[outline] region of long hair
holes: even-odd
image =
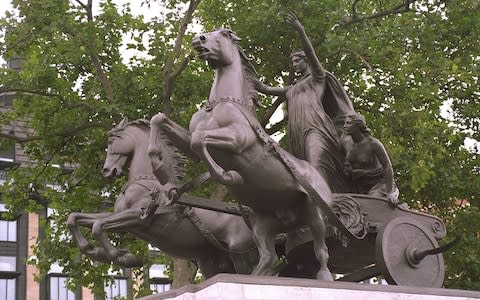
[[[358,126],[359,126],[361,132],[367,135],[371,135],[371,130],[367,127],[366,122],[364,116],[358,113],[356,113],[346,116],[351,119],[353,124],[355,124]]]
[[[307,58],[305,52],[303,50],[299,50],[301,51],[298,51],[291,53],[289,57],[292,58],[296,56],[300,57],[301,58],[306,61],[307,61]]]

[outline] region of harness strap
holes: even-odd
[[[144,184],[138,182],[138,181],[143,180],[153,180],[157,181],[157,179],[155,176],[151,175],[138,175],[127,181],[123,187],[121,193],[125,194],[125,191],[130,185],[135,184],[139,185],[143,187],[150,192],[154,191],[151,188]]]
[[[169,232],[175,232],[175,231],[183,220],[184,220],[185,216],[184,212],[186,211],[182,208],[177,206],[173,206],[169,207],[159,207],[155,213],[156,214],[149,215],[147,219],[143,219],[146,220],[152,220],[155,215],[164,214],[168,214],[170,215],[170,219],[168,222],[160,231],[162,233],[166,231]]]
[[[211,244],[218,249],[227,253],[240,254],[246,253],[256,248],[255,246],[250,249],[244,250],[233,250],[229,249],[222,244],[215,236],[205,225],[195,213],[193,208],[191,207],[185,210],[185,215],[187,215],[192,222],[197,228],[205,239]]]
[[[175,187],[169,190],[168,193],[168,197],[174,202],[176,202],[184,193],[189,191],[209,180],[211,176],[210,172],[206,172],[189,181],[184,184],[178,189]]]
[[[210,111],[214,109],[217,104],[227,101],[239,104],[242,106],[246,107],[251,110],[253,110],[253,102],[246,99],[242,99],[234,97],[223,97],[219,99],[210,99],[204,106],[204,107],[206,111]]]
[[[254,115],[246,111],[241,107],[234,105],[242,114],[247,120],[257,136],[266,147],[275,154],[290,171],[294,177],[305,190],[310,198],[316,202],[320,207],[328,219],[330,224],[334,226],[344,237],[354,237],[357,239],[363,239],[366,234],[359,236],[349,230],[340,220],[328,204],[324,201],[313,187],[308,181],[306,177],[299,172],[293,160],[291,160],[291,155],[279,146],[263,129]]]
[[[139,176],[135,176],[132,180],[133,181],[145,179],[148,180],[159,180],[153,175],[137,175]]]

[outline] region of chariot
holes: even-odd
[[[410,209],[406,204],[402,204],[394,206],[386,199],[362,194],[334,194],[335,202],[332,209],[339,220],[357,234],[353,236],[339,236],[333,226],[328,226],[327,243],[329,251],[329,268],[333,273],[340,274],[337,280],[355,282],[364,281],[374,277],[384,278],[388,284],[427,287],[441,287],[443,283],[445,270],[442,252],[454,245],[457,239],[445,245],[440,247],[437,241],[446,236],[446,226],[440,218]],[[288,233],[285,240],[276,248],[286,256],[286,263],[279,276],[291,277],[314,278],[319,266],[318,261],[315,259],[311,232],[306,226],[294,232]],[[241,215],[241,211],[236,205],[212,200],[188,196],[180,198],[179,203],[189,206],[194,206],[232,214]]]
[[[382,276],[389,284],[430,287],[441,287],[443,283],[445,270],[443,257],[441,252],[452,246],[454,241],[440,248],[437,240],[444,238],[446,234],[445,224],[437,217],[424,213],[409,209],[406,204],[399,205],[392,207],[388,199],[359,194],[335,194],[335,201],[354,201],[359,204],[360,209],[359,213],[363,214],[363,224],[359,224],[364,237],[346,237],[347,241],[336,239],[333,234],[329,234],[327,241],[330,257],[329,264],[332,272],[344,275],[337,280],[344,281],[362,281],[373,277]],[[300,230],[288,236],[286,247],[287,259],[289,263],[281,274],[285,276],[296,274],[296,276],[311,277],[311,272],[317,267],[315,261],[311,255],[311,233],[307,230]],[[335,212],[342,219],[351,219],[351,215],[343,216],[341,209]]]

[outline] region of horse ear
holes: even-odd
[[[118,129],[125,128],[128,124],[128,117],[124,117],[120,123],[115,127]]]
[[[241,40],[241,38],[239,38],[236,34],[236,33],[229,29],[225,29],[221,32],[225,35],[229,37],[234,41],[236,42]]]

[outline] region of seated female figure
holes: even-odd
[[[394,182],[392,164],[384,147],[380,141],[370,135],[370,131],[367,127],[364,117],[359,114],[354,114],[347,117],[344,124],[344,131],[341,139],[341,143],[345,151],[346,157],[345,172],[351,177],[357,192],[374,196],[385,197],[394,205],[398,203],[398,190]]]

